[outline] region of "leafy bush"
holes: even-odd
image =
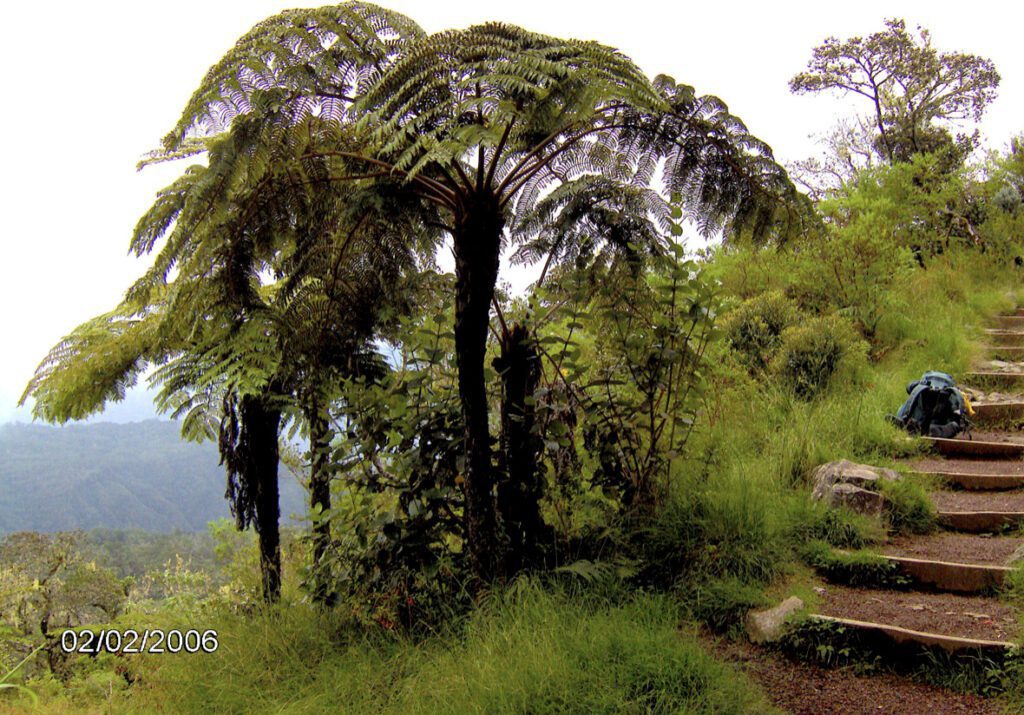
[[[811,319],[798,326],[786,329],[782,335],[782,343],[773,362],[775,372],[800,399],[811,399],[826,389],[834,377],[844,365],[854,363],[863,353],[863,347],[847,323],[836,316]]]
[[[725,327],[726,334],[729,345],[742,356],[745,363],[752,369],[759,370],[766,368],[775,354],[782,340],[783,331],[793,324],[797,316],[796,307],[781,291],[768,292],[745,301],[730,315]]]

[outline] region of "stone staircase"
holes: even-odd
[[[891,645],[893,653],[906,654],[908,646],[966,655],[1005,656],[1016,643],[1024,641],[1016,613],[997,593],[1014,571],[1017,558],[1024,558],[1024,541],[1018,528],[1024,525],[1024,394],[982,394],[977,404],[976,426],[970,438],[930,439],[932,454],[909,465],[913,471],[931,476],[941,486],[932,492],[941,531],[933,535],[892,538],[880,551],[907,580],[907,590],[859,588],[831,585],[822,591],[822,600],[812,619],[839,624]],[[996,317],[987,333],[987,358],[1001,361],[1024,360],[1024,309],[1015,314]],[[1024,393],[1024,365],[1000,364],[998,372],[988,366],[961,378],[971,388],[1001,388]]]

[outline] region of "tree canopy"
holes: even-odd
[[[912,154],[932,151],[953,143],[946,127],[969,121],[978,121],[997,94],[1000,77],[991,60],[973,54],[941,51],[933,47],[929,30],[919,27],[916,36],[907,31],[904,19],[888,19],[885,30],[864,37],[856,36],[843,40],[831,36],[813,50],[807,69],[790,79],[790,89],[795,93],[814,93],[832,90],[860,96],[870,104],[869,113],[876,130],[873,147],[886,161],[905,160]],[[960,136],[959,143],[970,149],[972,137]]]

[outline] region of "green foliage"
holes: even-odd
[[[741,354],[752,369],[761,370],[767,367],[781,344],[783,331],[794,323],[797,318],[797,312],[792,302],[781,291],[772,291],[750,298],[734,310],[728,317],[724,330],[730,346]]]
[[[783,332],[779,349],[773,363],[773,369],[798,398],[805,399],[814,398],[826,389],[834,379],[852,379],[863,358],[864,349],[847,322],[837,317],[823,317],[808,320]]]
[[[1019,682],[1022,661],[1019,652],[1011,652],[1004,656],[989,657],[983,654],[966,653],[952,654],[938,650],[931,650],[924,653],[914,673],[915,677],[933,686],[963,693],[974,693],[989,697],[998,696],[1008,691],[1013,692]],[[1012,695],[1008,699],[1011,713],[1016,707]]]
[[[779,650],[793,657],[825,667],[838,667],[853,666],[857,671],[866,672],[877,670],[881,665],[881,658],[868,650],[858,631],[841,624],[830,621],[811,618],[804,618],[791,624],[776,645]]]
[[[674,252],[639,279],[623,271],[609,273],[581,316],[583,329],[594,342],[589,367],[577,360],[560,360],[567,384],[580,383],[577,394],[583,408],[583,443],[589,455],[597,464],[589,482],[620,502],[625,511],[650,509],[662,501],[669,486],[673,461],[682,454],[696,418],[705,351],[712,337],[718,309],[716,286],[704,276],[697,264],[683,258],[681,246],[673,246]]]
[[[47,535],[30,532],[16,532],[5,536],[0,543],[0,658],[7,668],[18,669],[22,677],[39,672],[46,666],[53,675],[65,675],[68,656],[61,651],[57,636],[59,630],[90,624],[108,622],[120,613],[126,602],[127,585],[110,571],[84,559],[79,549],[80,534]]]
[[[846,40],[830,37],[814,50],[806,72],[795,75],[790,82],[791,91],[798,93],[835,90],[858,95],[869,103],[873,111],[872,122],[878,129],[872,148],[888,161],[908,160],[914,154],[929,152],[954,142],[941,124],[969,120],[978,121],[989,104],[995,99],[1000,77],[991,61],[971,54],[939,51],[932,46],[930,32],[920,27],[917,37],[907,32],[905,21],[893,18],[886,21],[886,29],[864,37],[852,37]],[[960,142],[971,146],[970,139],[962,138]]]
[[[35,398],[33,416],[60,423],[84,418],[96,412],[101,412],[106,402],[116,402],[124,399],[128,389],[135,384],[149,361],[160,357],[156,332],[159,325],[159,315],[123,307],[85,322],[54,346],[39,365],[19,401],[22,406],[30,396]]]
[[[698,584],[712,578],[735,578],[748,583],[769,582],[782,571],[786,562],[788,546],[776,511],[780,494],[764,490],[760,481],[737,473],[714,475],[705,484],[678,474],[672,497],[652,521],[639,531],[637,548],[643,565],[642,578],[662,586]]]
[[[788,532],[794,544],[801,545],[820,541],[832,546],[845,549],[859,549],[869,544],[881,540],[883,535],[878,526],[877,521],[846,508],[833,508],[807,497],[793,499],[786,514]]]
[[[897,672],[933,686],[960,692],[991,696],[1015,689],[1021,661],[1019,652],[1011,650],[1000,656],[992,656],[965,649],[951,654],[941,649],[918,646],[903,646],[893,659],[893,645],[887,637],[879,637],[833,622],[809,618],[793,625],[778,644],[780,650],[800,659],[828,667],[850,667],[860,673]],[[1009,699],[1012,707],[1016,705],[1012,695]]]
[[[403,341],[390,349],[394,368],[377,379],[354,378],[343,387],[349,425],[343,437],[333,445],[333,474],[338,499],[331,511],[315,515],[336,533],[320,563],[312,565],[305,576],[309,583],[326,582],[359,605],[366,620],[394,627],[412,628],[436,623],[467,607],[469,592],[464,588],[462,494],[464,467],[448,285],[441,280],[434,290],[420,293],[422,315],[432,315],[426,321],[417,316],[401,318],[397,332]]]

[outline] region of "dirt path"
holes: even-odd
[[[975,695],[954,693],[948,690],[916,682],[890,673],[858,674],[850,668],[827,669],[793,660],[779,654],[741,642],[712,639],[709,647],[717,657],[735,664],[750,678],[760,685],[771,703],[785,712],[797,715],[947,715],[996,715],[1005,711],[998,700]]]

